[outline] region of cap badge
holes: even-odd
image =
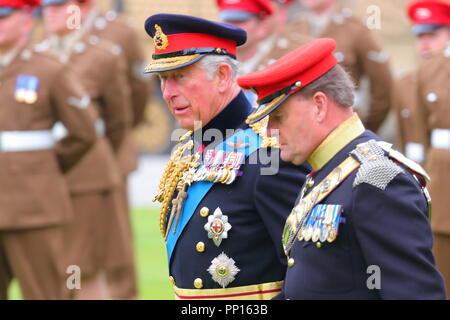
[[[164,33],[161,27],[157,24],[155,24],[155,30],[156,30],[154,38],[153,38],[156,48],[160,50],[163,50],[167,48],[169,44],[167,36]]]
[[[419,19],[426,19],[430,17],[431,15],[431,11],[427,8],[418,8],[416,12],[416,17]]]

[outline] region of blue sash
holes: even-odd
[[[213,182],[203,181],[194,182],[187,190],[187,197],[185,201],[181,212],[179,222],[174,235],[173,232],[174,225],[173,223],[167,237],[166,244],[169,264],[170,264],[170,260],[177,241],[179,237],[195,211],[198,205],[214,184]],[[261,138],[250,128],[247,129],[238,131],[225,141],[216,146],[215,150],[222,150],[231,152],[236,151],[234,144],[244,142],[246,146],[238,150],[245,155],[244,159],[261,147]],[[198,167],[201,168],[202,164]]]

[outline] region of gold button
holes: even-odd
[[[292,258],[289,258],[288,261],[288,266],[290,267],[294,266],[295,262],[296,261]]]
[[[207,217],[209,214],[209,208],[205,207],[203,207],[202,209],[201,207],[200,214],[202,217]]]
[[[198,278],[197,277],[194,281],[194,287],[198,289],[200,289],[204,286],[203,285],[202,279]]]
[[[204,252],[205,250],[205,246],[204,242],[198,242],[196,245],[196,251],[199,252]]]
[[[309,179],[307,182],[307,186],[310,188],[314,186],[314,180],[313,179]]]
[[[302,82],[301,81],[297,81],[295,84],[296,87],[301,87],[302,86]]]
[[[316,247],[320,249],[322,247],[322,243],[321,242],[317,242],[316,245]]]
[[[175,279],[171,276],[169,276],[169,280],[172,285],[175,285]]]

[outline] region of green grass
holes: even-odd
[[[132,213],[132,222],[134,234],[134,242],[137,272],[138,281],[139,299],[153,300],[157,299],[162,300],[174,299],[173,289],[168,279],[168,274],[167,257],[164,242],[159,230],[159,209],[153,208],[152,209],[144,208],[142,209],[134,209]],[[9,292],[10,299],[15,300],[21,299],[20,290],[16,281],[14,281],[11,286]]]

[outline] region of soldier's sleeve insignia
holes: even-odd
[[[356,149],[351,152],[351,155],[355,157],[361,164],[361,165],[357,172],[355,179],[353,183],[353,188],[363,183],[366,183],[374,186],[382,190],[384,190],[391,181],[399,174],[404,172],[404,170],[385,155],[384,151],[374,139],[367,142],[359,145],[358,145]]]

